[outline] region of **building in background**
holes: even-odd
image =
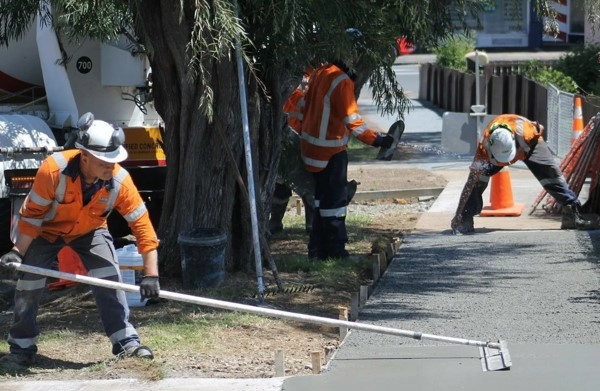
[[[480,18],[482,27],[476,34],[476,47],[481,48],[510,48],[541,49],[580,43],[584,43],[588,36],[586,32],[586,20],[584,8],[584,0],[562,0],[554,1],[550,0],[550,4],[557,12],[556,20],[560,31],[556,37],[543,34],[543,24],[535,12],[531,0],[492,0]],[[474,18],[470,22],[473,28],[477,27]],[[596,33],[600,40],[600,32]]]

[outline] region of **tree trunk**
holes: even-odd
[[[206,86],[192,73],[186,47],[190,40],[193,23],[194,8],[181,10],[169,0],[143,2],[140,11],[144,31],[152,48],[150,59],[156,108],[165,123],[165,150],[167,158],[167,176],[162,214],[159,226],[161,274],[173,276],[181,276],[180,250],[177,238],[180,233],[192,228],[216,228],[227,234],[226,269],[254,271],[253,246],[249,205],[235,180],[240,173],[247,187],[247,180],[236,61],[234,54],[217,62],[208,56],[203,65],[209,70],[208,83],[214,94],[214,116],[212,121],[198,109]],[[277,137],[273,140],[272,129],[280,129],[280,110],[270,108],[255,82],[249,81],[247,89],[249,124],[254,174],[259,225],[266,227],[265,209],[275,179],[277,159],[273,159]],[[279,108],[280,99],[276,100]]]

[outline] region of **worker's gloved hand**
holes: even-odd
[[[374,142],[373,142],[372,146],[377,147],[390,148],[394,141],[394,138],[390,135],[384,135],[378,134]]]
[[[158,298],[160,293],[159,276],[144,276],[140,284],[140,290],[141,300],[152,298]]]
[[[0,269],[11,277],[15,277],[17,273],[16,265],[23,263],[23,258],[21,254],[12,248],[8,253],[5,254],[0,257]]]

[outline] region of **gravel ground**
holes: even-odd
[[[597,325],[599,321],[598,281],[600,276],[599,258],[596,247],[600,236],[600,231],[530,231],[525,234],[518,231],[497,231],[492,233],[460,236],[416,234],[408,236],[388,269],[386,274],[360,315],[361,321],[381,325],[447,336],[487,340],[500,338],[515,343],[545,343],[598,344],[600,340]],[[340,356],[350,355],[375,346],[388,346],[399,343],[396,337],[354,331],[346,340]],[[434,345],[439,343],[422,340],[402,339],[402,345]]]
[[[352,202],[348,207],[349,214],[356,213],[366,214],[375,216],[392,212],[409,212],[422,213],[427,211],[432,206],[435,201],[435,197],[425,197],[420,201],[416,199],[397,201],[399,200],[387,201],[389,200],[377,201],[370,201]]]

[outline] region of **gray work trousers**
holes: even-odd
[[[8,333],[8,341],[11,353],[33,354],[37,353],[37,341],[39,334],[37,319],[39,303],[46,286],[46,277],[29,273],[20,273],[16,286],[15,297],[14,322]],[[91,290],[106,334],[112,344],[112,353],[116,355],[130,348],[139,346],[140,340],[136,330],[129,322],[129,310],[124,291],[92,286]],[[72,241],[68,244],[79,256],[89,276],[106,280],[122,282],[112,237],[106,229],[98,229]],[[67,244],[60,238],[52,243],[40,237],[33,240],[24,257],[24,264],[43,268],[50,269],[55,261],[58,253]]]

